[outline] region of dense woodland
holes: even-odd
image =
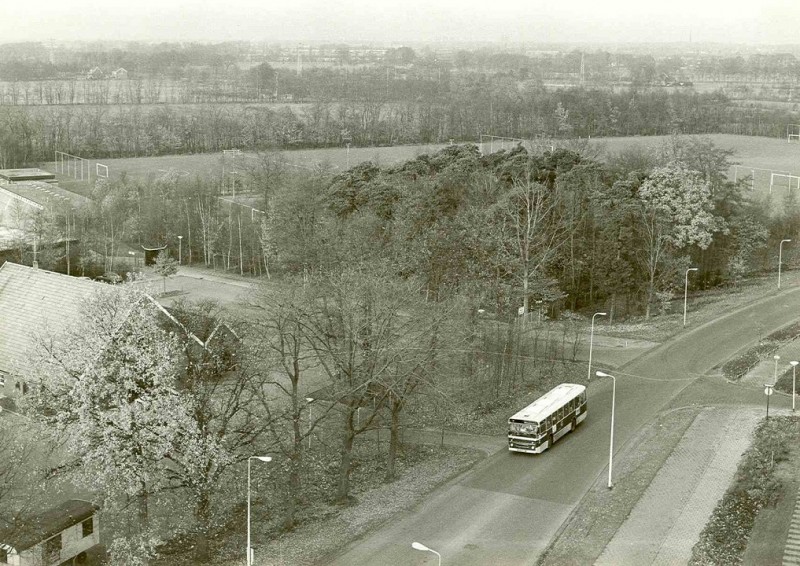
[[[254,275],[312,274],[342,263],[390,261],[392,273],[401,278],[416,277],[430,297],[469,296],[477,305],[506,316],[535,300],[574,310],[604,307],[621,316],[644,314],[665,305],[681,286],[684,267],[691,265],[701,268],[692,285],[735,284],[744,276],[773,268],[773,243],[796,236],[800,220],[795,194],[791,193],[776,208],[769,200],[754,201],[726,177],[730,154],[706,139],[673,137],[656,153],[630,151],[600,162],[582,150],[580,144],[532,154],[522,147],[482,156],[475,145],[453,145],[438,153],[384,169],[367,162],[335,175],[322,168],[315,173],[291,173],[277,154],[267,154],[247,173],[250,192],[234,203],[229,196],[220,198],[218,180],[180,177],[173,173],[146,181],[97,181],[91,206],[81,212],[19,220],[32,223],[41,240],[74,239],[69,256],[71,272],[95,275],[111,270],[123,274],[132,267],[125,257],[126,245],[168,243],[176,257],[179,234],[183,261]],[[62,248],[40,252],[39,263],[65,272],[67,255]],[[20,240],[15,259],[30,263],[30,249]],[[773,207],[784,211],[775,217]]]

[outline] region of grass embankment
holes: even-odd
[[[797,446],[800,435],[800,420],[795,417],[774,417],[760,424],[756,430],[752,445],[743,456],[733,483],[715,509],[693,550],[691,565],[722,565],[729,566],[743,564],[747,550],[747,563],[760,564],[775,564],[781,562],[785,537],[792,511],[792,505],[780,505],[781,512],[765,513],[765,520],[761,521],[758,529],[753,529],[761,511],[768,508],[778,509],[778,502],[794,497],[797,487],[794,478],[797,467],[800,463],[800,451]],[[758,538],[751,538],[751,533],[759,534]],[[779,530],[782,536],[775,536]]]

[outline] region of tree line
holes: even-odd
[[[238,105],[184,106],[0,107],[0,168],[14,168],[52,160],[54,151],[64,151],[91,159],[213,152],[231,148],[254,151],[308,147],[333,147],[350,143],[360,146],[476,141],[481,133],[527,139],[546,137],[556,138],[705,133],[723,133],[779,137],[785,135],[786,124],[795,120],[789,110],[734,107],[723,94],[709,93],[622,90],[616,92],[576,88],[551,91],[532,84],[519,88],[513,79],[477,80],[458,78],[458,87],[445,94],[434,93],[421,99],[399,103],[387,103],[384,84],[358,90],[358,95],[346,101],[318,101],[307,105],[277,107]]]

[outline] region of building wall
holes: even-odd
[[[99,522],[98,523],[97,515],[93,516],[94,530],[88,537],[82,537],[82,522],[61,532],[62,546],[60,555],[54,561],[46,561],[44,555],[45,542],[41,543],[16,555],[9,554],[9,565],[14,566],[56,566],[99,544],[100,540]]]

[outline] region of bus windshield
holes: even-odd
[[[532,422],[510,422],[510,432],[514,434],[536,434],[538,426],[538,423]]]

